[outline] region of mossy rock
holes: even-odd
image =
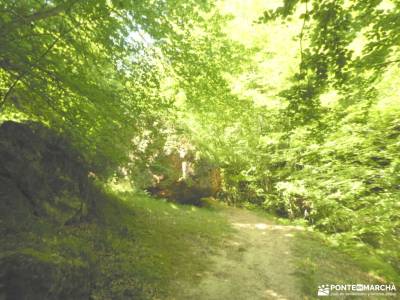
[[[68,140],[67,138],[36,122],[20,123],[8,121],[0,125],[0,198],[4,215],[22,215],[29,211],[31,215],[42,218],[46,218],[61,225],[78,223],[82,220],[87,219],[89,215],[93,213],[94,203],[99,195],[92,179],[88,177],[90,169],[88,164]],[[10,225],[11,220],[5,221]]]

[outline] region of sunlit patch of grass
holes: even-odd
[[[220,242],[222,234],[229,232],[228,225],[223,218],[211,209],[180,205],[160,200],[152,199],[144,195],[135,195],[127,193],[120,196],[123,202],[128,208],[120,214],[109,213],[109,215],[117,216],[128,228],[130,236],[135,240],[130,251],[138,254],[130,260],[132,267],[136,269],[143,281],[165,289],[163,293],[168,293],[168,288],[173,280],[180,278],[197,281],[196,274],[205,269],[208,263],[206,256],[213,251],[213,246]],[[133,216],[128,216],[129,208],[134,212]],[[119,220],[110,220],[110,224],[114,224]]]

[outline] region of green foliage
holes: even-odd
[[[206,66],[192,63],[201,59],[211,66],[215,60],[205,60],[207,53],[196,54],[200,51],[208,51],[208,40],[203,40],[199,46],[205,50],[197,49],[190,38],[186,23],[190,29],[197,23],[204,27],[206,23],[200,13],[206,14],[211,5],[197,1],[146,1],[139,3],[128,1],[95,1],[83,2],[70,0],[65,2],[29,1],[1,1],[0,73],[1,91],[0,109],[4,115],[19,111],[69,135],[92,162],[98,174],[107,176],[129,160],[129,153],[132,148],[131,139],[149,129],[157,135],[163,137],[159,127],[154,123],[162,116],[167,119],[172,101],[163,95],[162,81],[170,75],[166,60],[170,61],[172,66],[179,76],[186,76],[179,72],[190,65],[205,72]],[[200,78],[207,76],[218,77],[218,70],[211,74],[199,73]],[[192,79],[197,71],[189,70]],[[212,29],[219,24],[216,17]],[[184,55],[178,56],[180,50]]]

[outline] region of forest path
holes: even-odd
[[[299,299],[300,285],[294,273],[295,268],[291,252],[291,241],[297,232],[304,230],[301,226],[278,225],[247,210],[234,208],[227,208],[222,211],[236,231],[229,238],[222,240],[220,249],[209,255],[213,265],[212,269],[197,275],[201,278],[197,287],[187,289],[175,299],[222,300],[295,299]]]

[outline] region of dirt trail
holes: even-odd
[[[229,221],[236,230],[230,239],[223,241],[222,246],[211,258],[214,267],[200,276],[203,278],[198,286],[187,291],[175,299],[218,300],[247,300],[270,299],[299,299],[299,284],[294,273],[295,269],[291,256],[291,241],[296,233],[303,227],[278,225],[258,216],[251,212],[241,209],[229,208],[224,211]]]

